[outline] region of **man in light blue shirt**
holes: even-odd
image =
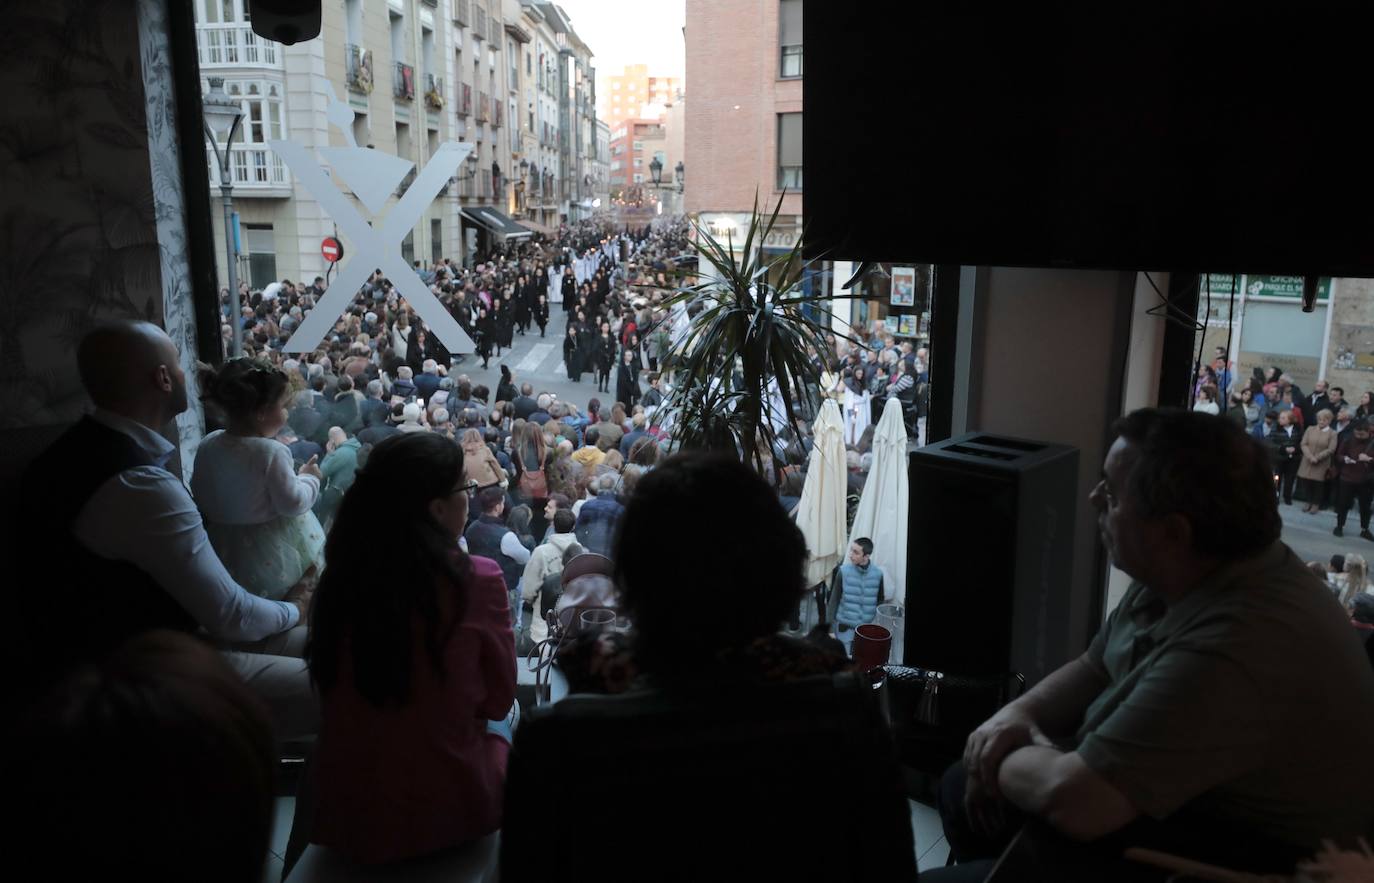
[[[281,602],[250,594],[229,575],[210,544],[199,512],[183,480],[165,468],[176,448],[158,432],[187,407],[186,383],[174,344],[160,328],[147,322],[121,322],[96,329],[83,340],[77,354],[81,378],[97,409],[73,427],[31,465],[25,481],[25,502],[34,501],[36,535],[69,552],[70,576],[99,586],[74,589],[61,606],[36,607],[36,630],[50,624],[49,634],[67,634],[74,645],[112,646],[149,628],[176,628],[199,633],[211,640],[272,711],[279,739],[299,738],[317,731],[318,703],[302,658],[314,574],[292,588]],[[118,448],[121,459],[103,458],[104,468],[70,483],[62,470],[73,471],[71,451]],[[86,648],[72,646],[74,656]]]

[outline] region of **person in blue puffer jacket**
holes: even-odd
[[[853,640],[855,626],[875,621],[877,605],[883,603],[884,589],[883,572],[881,567],[871,563],[873,544],[870,538],[855,538],[850,546],[847,561],[837,568],[829,604],[829,616],[836,625],[836,634],[848,652]]]

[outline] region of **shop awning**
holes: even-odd
[[[485,228],[495,235],[505,238],[515,238],[528,237],[532,234],[531,230],[518,224],[496,209],[484,207],[463,207],[461,213],[463,218]]]
[[[531,220],[521,220],[517,222],[521,226],[540,234],[550,237],[556,236],[558,232],[558,228],[538,223]]]

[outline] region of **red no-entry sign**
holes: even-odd
[[[326,237],[322,242],[321,250],[324,260],[330,263],[338,262],[343,256],[344,250],[340,241],[332,237]]]

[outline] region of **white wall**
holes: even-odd
[[[1071,445],[1079,449],[1078,504],[1074,534],[1073,595],[1077,600],[1093,598],[1103,591],[1104,573],[1095,516],[1087,498],[1100,473],[1111,422],[1118,416],[1138,279],[1134,273],[1003,268],[969,268],[961,277],[960,316],[966,337],[968,367],[956,374],[955,415],[954,435],[974,430]],[[1089,603],[1076,603],[1071,630],[1086,637],[1096,628]],[[1149,361],[1144,343],[1137,354],[1140,365]]]

